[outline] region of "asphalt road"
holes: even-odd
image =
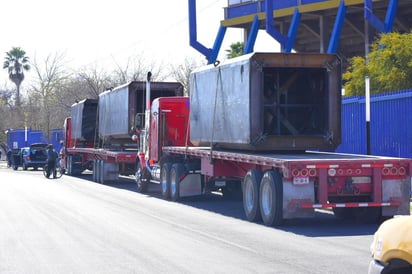
[[[325,212],[319,212],[316,217],[311,219],[287,221],[282,227],[267,227],[259,223],[250,223],[244,219],[241,201],[227,201],[218,195],[208,195],[189,199],[176,203],[161,199],[158,191],[154,188],[146,195],[137,193],[134,182],[130,179],[103,185],[90,181],[91,175],[78,178],[67,176],[55,180],[44,178],[41,171],[14,171],[5,167],[5,162],[0,163],[0,273],[185,273],[366,273],[370,259],[369,246],[377,226],[344,222]]]

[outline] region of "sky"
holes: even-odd
[[[56,54],[64,56],[65,64],[70,68],[77,70],[87,67],[100,66],[108,66],[106,71],[113,71],[110,66],[121,65],[129,58],[135,56],[144,56],[144,60],[152,60],[157,63],[176,64],[182,63],[186,57],[204,58],[196,50],[189,45],[188,8],[188,0],[104,0],[100,1],[84,0],[21,0],[17,1],[1,1],[0,17],[3,23],[1,29],[0,52],[3,62],[5,54],[13,47],[20,47],[26,51],[26,55],[32,60],[36,59],[38,64],[42,64],[46,58]],[[224,17],[224,9],[227,5],[227,0],[197,0],[197,31],[198,41],[207,47],[212,48],[221,21]],[[229,48],[231,43],[243,40],[243,31],[239,29],[228,28],[220,53],[219,58],[224,58],[224,51]],[[254,51],[266,51],[270,48],[276,47],[273,39],[264,36],[259,44],[260,33]],[[7,72],[4,68],[0,73],[0,87],[7,79]],[[32,76],[26,74],[26,80]]]

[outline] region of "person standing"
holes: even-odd
[[[6,154],[7,158],[7,166],[10,167],[11,167],[12,161],[12,150],[9,148],[7,151],[7,156]]]
[[[46,176],[48,179],[52,172],[53,174],[53,178],[56,178],[56,160],[58,159],[58,155],[54,148],[52,144],[49,144],[47,148],[47,165]]]

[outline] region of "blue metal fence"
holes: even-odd
[[[43,132],[44,131],[38,130],[31,130],[31,128],[26,129],[11,129],[7,130],[7,144],[10,149],[17,149],[29,146],[34,143],[49,143],[53,144],[56,149],[61,147],[60,142],[64,138],[62,129],[52,129],[48,135]]]
[[[372,155],[403,157],[412,158],[412,89],[376,95],[371,96],[370,115],[370,125],[371,129],[370,133],[371,151]],[[361,96],[343,98],[342,104],[342,143],[336,150],[336,152],[366,154],[366,138],[365,97]]]

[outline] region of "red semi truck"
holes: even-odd
[[[146,100],[145,96],[149,96],[149,101],[161,96],[183,96],[183,87],[180,83],[168,82],[151,83],[152,94],[146,94],[146,82],[133,81],[121,86],[106,91],[100,94],[98,99],[86,99],[72,105],[70,117],[66,118],[63,128],[65,137],[63,149],[61,150],[62,164],[66,169],[69,175],[78,175],[87,170],[93,171],[93,180],[100,183],[118,179],[119,175],[129,176],[136,174],[136,158],[138,151],[137,143],[131,139],[131,131],[134,127],[135,120],[145,119],[143,114],[146,107]]]
[[[146,100],[144,113],[134,109],[127,122],[133,128],[129,133],[136,142],[127,149],[117,150],[94,147],[92,157],[89,149],[67,148],[69,154],[88,154],[79,157],[91,160],[96,180],[102,182],[111,178],[108,174],[130,174],[134,172],[139,192],[146,192],[150,183],[160,183],[163,197],[175,201],[185,197],[204,194],[209,191],[220,190],[225,197],[242,196],[245,215],[249,221],[263,220],[266,225],[280,225],[284,219],[313,217],[316,208],[331,208],[338,217],[377,221],[383,217],[398,215],[409,215],[410,181],[412,160],[379,156],[340,154],[331,152],[341,143],[341,65],[336,55],[320,54],[253,53],[229,60],[219,65],[209,65],[192,72],[190,78],[190,97],[157,94],[153,96],[152,91],[156,83],[150,83],[150,76],[140,97]],[[99,107],[98,131],[107,131],[102,128],[105,119],[113,118],[114,112],[106,111],[103,115]],[[99,144],[117,139],[113,131],[105,135],[100,132]],[[122,159],[130,161],[129,172],[122,172]],[[122,111],[130,112],[130,105]],[[122,146],[124,141],[119,141],[116,146]],[[119,155],[131,152],[123,158]],[[99,105],[103,103],[99,95]],[[114,123],[123,123],[116,119]]]

